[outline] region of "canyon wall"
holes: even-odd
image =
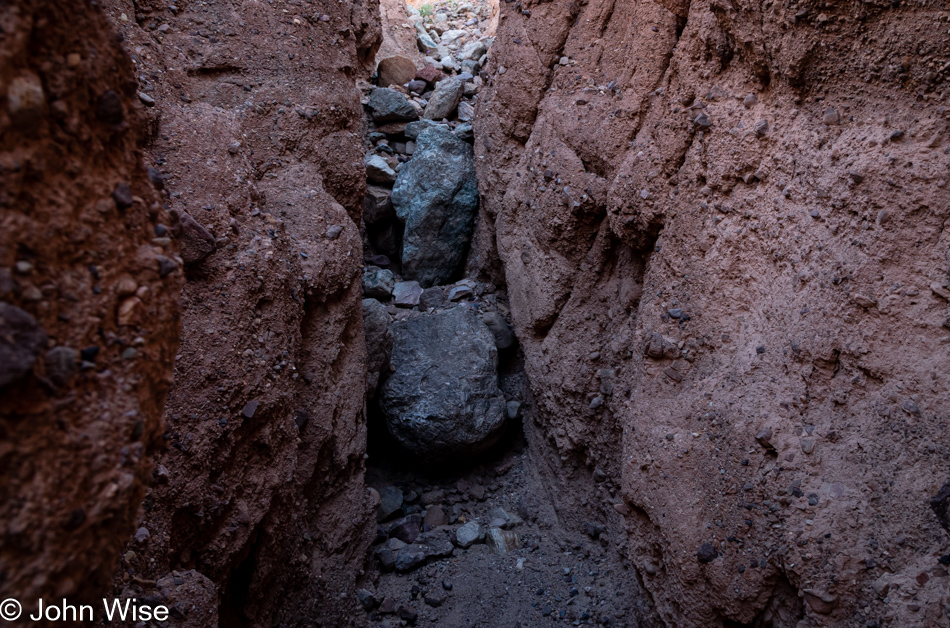
[[[159,203],[160,175],[143,164],[140,105],[135,94],[133,66],[101,14],[86,2],[14,1],[0,5],[0,313],[0,575],[0,598],[20,598],[27,613],[39,597],[89,601],[107,588],[122,546],[131,533],[152,467],[150,456],[162,443],[162,407],[171,382],[178,336],[182,262],[174,241],[155,236],[171,219]]]
[[[179,608],[196,627],[210,621],[203,613],[217,613],[222,625],[294,625],[336,621],[353,603],[339,594],[351,591],[371,535],[375,503],[363,484],[365,359],[361,312],[361,241],[358,227],[365,193],[360,100],[354,81],[368,77],[380,38],[378,3],[238,0],[221,2],[107,1],[104,6],[114,28],[124,35],[150,125],[149,161],[164,175],[167,208],[180,217],[175,236],[181,241],[186,280],[182,295],[182,337],[165,416],[167,449],[159,455],[136,534],[124,552],[115,586],[127,595],[170,595],[194,581],[195,599],[180,595]]]
[[[949,536],[935,513],[947,504],[933,499],[950,477],[948,307],[950,296],[947,75],[950,56],[947,12],[928,2],[767,3],[750,1],[505,1],[476,117],[476,156],[483,207],[473,257],[489,277],[503,270],[543,429],[565,462],[574,459],[618,493],[603,504],[628,537],[626,551],[668,625],[947,625]]]

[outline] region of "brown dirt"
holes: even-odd
[[[947,478],[948,338],[948,130],[945,13],[923,4],[770,5],[711,2],[505,2],[477,120],[476,154],[485,213],[479,240],[485,260],[496,242],[544,431],[563,454],[602,468],[623,487],[615,516],[626,526],[631,561],[668,625],[711,626],[731,622],[759,625],[948,625],[947,570],[937,559],[949,553],[950,539],[927,503]],[[704,543],[714,552],[709,563],[697,560]]]
[[[4,387],[0,395],[0,598],[19,597],[28,613],[38,598],[68,597],[75,602],[89,601],[106,588],[121,548],[130,532],[152,468],[150,455],[162,441],[162,408],[171,380],[179,322],[178,298],[183,276],[175,244],[155,237],[156,224],[171,224],[143,163],[140,113],[131,64],[102,15],[79,2],[7,1],[0,8],[0,289]],[[13,337],[17,353],[8,353],[13,307],[28,315],[30,332]]]

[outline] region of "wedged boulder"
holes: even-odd
[[[472,309],[457,307],[439,313],[397,321],[393,326],[394,344],[391,362],[395,370],[380,388],[379,401],[389,431],[402,446],[429,462],[474,455],[494,443],[500,435],[505,421],[505,399],[498,387],[497,352],[493,335]]]
[[[390,85],[403,85],[414,79],[417,70],[413,61],[403,56],[393,56],[381,60],[377,66],[378,82],[379,86],[384,88]]]
[[[472,146],[458,138],[447,128],[435,127],[423,131],[418,137],[413,159],[403,165],[393,189],[392,202],[398,216],[405,224],[402,259],[404,277],[417,280],[423,288],[448,283],[463,262],[474,227],[474,220],[478,205],[478,192]]]
[[[368,103],[374,122],[380,123],[389,122],[400,122],[417,120],[419,117],[415,109],[401,93],[395,90],[386,88],[374,88],[370,96]]]
[[[425,118],[433,120],[440,120],[449,118],[458,106],[462,98],[464,91],[464,83],[457,78],[453,77],[439,82],[435,90],[428,100],[428,103],[423,114]]]

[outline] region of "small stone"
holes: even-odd
[[[24,74],[13,79],[7,88],[7,98],[8,110],[11,118],[15,123],[25,125],[36,125],[42,118],[45,101],[45,96],[40,78],[32,72],[25,72]]]
[[[9,385],[22,377],[31,369],[34,362],[46,345],[47,335],[33,316],[21,309],[0,301],[0,388]]]
[[[379,509],[377,515],[377,520],[381,522],[388,519],[402,508],[404,497],[402,490],[394,486],[388,486],[383,488],[379,491],[380,499]]]
[[[597,540],[606,531],[603,525],[595,522],[587,522],[585,525],[585,533],[592,539]]]
[[[811,438],[802,438],[801,441],[801,447],[802,451],[806,454],[810,454],[814,452],[815,446],[815,440]]]
[[[698,115],[693,121],[694,124],[698,129],[703,130],[707,129],[711,127],[711,122],[707,114],[703,112]]]
[[[381,301],[386,301],[392,296],[395,284],[393,272],[387,269],[371,268],[363,272],[362,279],[363,293],[365,297],[377,299]]]
[[[757,97],[753,94],[747,94],[743,100],[743,104],[747,109],[752,107],[756,105],[758,101]]]
[[[506,555],[510,551],[521,547],[521,541],[516,533],[498,528],[491,528],[486,535],[486,543],[492,552],[500,556]]]
[[[476,543],[484,541],[485,537],[485,532],[478,522],[468,522],[457,529],[455,536],[455,544],[462,549],[467,549]]]
[[[436,528],[441,526],[448,525],[448,517],[444,509],[438,505],[432,505],[427,510],[423,522],[426,525],[430,528]]]
[[[474,107],[467,102],[459,102],[457,115],[459,120],[463,122],[470,122],[474,119],[475,111]]]
[[[150,107],[154,106],[156,104],[155,100],[145,93],[141,91],[137,93],[139,99],[145,106]]]
[[[494,311],[482,314],[482,320],[493,334],[496,346],[499,350],[504,350],[514,346],[517,341],[516,337],[500,312]]]
[[[134,535],[134,540],[139,543],[143,543],[147,542],[150,538],[150,534],[147,528],[141,527],[137,529]]]
[[[416,621],[418,614],[413,607],[406,605],[402,605],[397,608],[396,614],[399,618],[407,622],[412,623]]]
[[[717,558],[718,554],[714,546],[709,543],[702,543],[697,552],[697,561],[704,564],[711,562]]]
[[[444,603],[446,598],[443,594],[432,593],[426,595],[424,599],[425,604],[431,607],[436,608],[440,607]]]
[[[422,289],[418,281],[409,281],[407,282],[396,282],[393,292],[394,304],[399,307],[413,307],[419,305]]]
[[[838,605],[838,600],[837,596],[821,591],[814,589],[805,589],[802,592],[807,603],[817,614],[830,614]]]
[[[147,317],[147,311],[142,301],[137,297],[131,297],[121,302],[119,306],[117,318],[119,326],[135,326],[143,324]]]
[[[56,386],[61,387],[67,386],[78,371],[79,359],[79,352],[72,348],[63,346],[58,346],[48,351],[44,359],[44,363],[46,375]]]
[[[147,172],[150,182],[155,189],[160,191],[164,189],[164,176],[159,169],[152,167],[148,167]],[[156,235],[165,235],[163,234],[158,234],[156,231]]]
[[[447,579],[443,579],[442,584],[443,589],[447,591],[452,591],[453,589],[453,583]]]
[[[373,610],[379,606],[379,601],[376,595],[376,593],[367,589],[359,589],[356,593],[357,599],[363,608],[368,612]]]
[[[120,125],[124,120],[124,109],[121,97],[115,90],[107,90],[100,96],[97,108],[97,119],[103,123],[113,125]]]
[[[892,142],[896,142],[900,140],[904,137],[904,130],[895,130],[890,134],[889,139]]]
[[[330,225],[327,230],[325,235],[328,240],[336,240],[342,233],[344,229],[342,225]]]
[[[852,298],[853,302],[863,308],[869,308],[873,307],[877,305],[877,301],[874,299],[865,295],[858,293],[852,294]]]
[[[160,277],[164,278],[173,272],[178,269],[178,264],[173,260],[167,257],[159,255],[160,256],[156,256],[159,266],[158,270]]]
[[[133,205],[134,201],[134,197],[130,186],[126,183],[119,183],[115,188],[112,194],[112,197],[117,207],[120,211],[124,211]]]
[[[772,431],[771,427],[763,427],[755,436],[756,441],[761,445],[771,450],[773,447],[770,441],[772,435]]]
[[[367,179],[371,182],[381,184],[390,184],[395,183],[397,176],[396,172],[391,168],[385,159],[374,153],[370,153],[364,159],[364,163]]]
[[[768,122],[763,120],[756,122],[753,129],[757,137],[763,137],[767,134],[769,130],[769,126]]]
[[[448,297],[450,301],[458,301],[472,296],[473,292],[472,287],[463,283],[462,285],[457,285],[450,289]]]
[[[242,410],[241,415],[246,419],[252,419],[260,405],[259,401],[255,400],[250,400],[252,401],[247,402]]]
[[[179,219],[181,230],[178,240],[181,256],[185,264],[190,265],[199,263],[216,251],[217,247],[215,239],[204,226],[199,223],[186,212],[180,212]]]
[[[861,173],[854,171],[849,172],[849,176],[855,184],[859,184],[863,182],[864,178]]]
[[[521,403],[517,401],[510,401],[506,403],[506,415],[509,420],[513,420],[517,418],[520,413]]]
[[[406,543],[414,543],[421,533],[421,527],[423,523],[423,517],[418,514],[411,514],[396,520],[389,526],[389,534],[390,538],[397,538]]]
[[[34,267],[32,263],[25,261],[17,261],[14,267],[16,271],[20,274],[24,275],[28,275],[33,272]]]
[[[830,126],[839,124],[840,120],[840,117],[836,110],[832,107],[829,107],[825,112],[822,119],[823,124]]]

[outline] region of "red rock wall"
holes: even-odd
[[[927,504],[948,478],[948,272],[948,59],[945,13],[925,3],[773,3],[594,1],[586,2],[505,2],[476,121],[476,152],[483,206],[476,257],[488,261],[497,245],[544,430],[564,456],[582,459],[621,491],[603,505],[627,531],[627,552],[669,626],[715,626],[727,621],[764,625],[865,625],[946,625],[948,536]]]
[[[182,344],[176,360],[176,381],[166,408],[168,450],[161,455],[140,523],[149,538],[130,541],[117,585],[132,593],[152,594],[152,582],[177,571],[195,570],[214,583],[222,625],[294,625],[333,622],[352,606],[352,599],[341,600],[362,565],[373,505],[363,484],[365,349],[362,337],[359,224],[365,187],[357,78],[367,77],[380,34],[377,2],[257,2],[251,0],[228,2],[147,3],[107,2],[111,23],[124,34],[151,117],[150,159],[165,174],[168,207],[182,216],[180,238],[191,246],[183,297]]]
[[[0,598],[17,597],[29,613],[38,597],[88,601],[106,590],[122,546],[130,534],[152,469],[151,454],[163,444],[162,407],[171,382],[179,328],[178,300],[183,274],[174,241],[156,237],[155,226],[171,222],[143,162],[141,148],[142,108],[136,97],[133,67],[101,13],[88,2],[13,1],[0,7],[0,313]]]

